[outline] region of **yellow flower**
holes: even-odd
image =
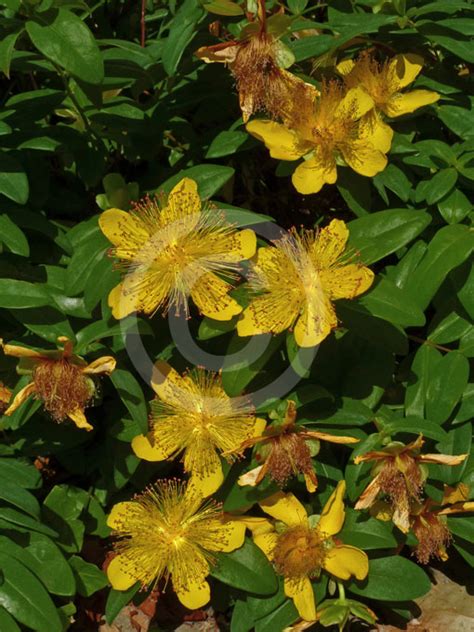
[[[249,278],[250,288],[258,294],[244,311],[236,326],[239,336],[247,336],[265,333],[279,333],[294,326],[295,342],[301,347],[311,347],[323,341],[338,324],[332,301],[343,298],[354,298],[367,290],[373,284],[373,272],[357,262],[352,262],[345,251],[349,233],[344,221],[334,220],[319,232],[305,231],[300,235],[294,230],[275,242],[275,246],[263,247],[258,250],[257,259]]]
[[[0,381],[0,414],[4,412],[3,411],[7,409],[11,398],[12,392],[9,388],[2,383]]]
[[[248,526],[253,532],[253,539],[274,565],[278,573],[284,577],[284,586],[285,594],[292,599],[301,617],[305,620],[311,621],[316,619],[316,607],[310,579],[318,577],[323,569],[340,580],[346,580],[353,576],[360,580],[364,579],[368,572],[368,558],[364,552],[354,547],[335,542],[333,538],[342,529],[345,517],[343,498],[345,491],[345,481],[340,481],[325,505],[318,523],[315,527],[308,518],[306,510],[293,494],[280,492],[259,503],[264,512],[283,524],[283,531],[271,521],[254,525],[249,522]]]
[[[368,461],[375,461],[372,471],[374,477],[361,495],[354,509],[365,509],[373,506],[380,495],[387,495],[392,506],[392,519],[394,523],[402,532],[407,533],[410,527],[410,503],[420,503],[423,489],[426,478],[426,473],[423,468],[423,463],[433,463],[454,466],[463,462],[468,455],[418,454],[424,442],[421,434],[416,440],[406,445],[400,442],[393,442],[381,450],[368,452],[355,458],[353,462],[357,464]]]
[[[107,574],[112,587],[117,590],[126,590],[138,581],[144,588],[155,585],[163,577],[166,582],[171,578],[174,590],[183,605],[192,609],[200,608],[210,600],[210,589],[206,579],[215,560],[215,552],[230,552],[243,545],[245,533],[245,524],[227,519],[217,504],[208,501],[203,504],[201,497],[184,484],[174,480],[161,480],[130,501],[122,502],[114,506],[107,522],[117,539],[114,545],[116,554],[107,569]]]
[[[368,52],[359,56],[357,60],[345,60],[337,66],[338,71],[344,76],[344,80],[348,88],[362,87],[373,100],[375,108],[390,117],[396,117],[412,112],[421,107],[436,102],[439,98],[439,94],[435,92],[426,90],[415,90],[403,93],[403,89],[413,82],[423,67],[423,59],[417,55],[412,54],[398,55],[383,63],[377,62]]]
[[[133,450],[140,458],[150,461],[160,461],[172,458],[182,452],[185,471],[191,474],[191,485],[205,496],[212,494],[223,483],[223,474],[219,453],[232,451],[239,447],[244,440],[259,432],[263,421],[255,418],[252,406],[243,398],[230,398],[224,391],[220,375],[199,369],[181,376],[165,362],[157,362],[152,380],[152,387],[158,398],[153,402],[150,420],[151,430],[146,436],[140,435],[132,441]]]
[[[346,91],[340,83],[332,81],[323,85],[320,96],[312,109],[304,108],[303,116],[293,128],[268,120],[255,120],[248,123],[246,127],[249,133],[265,143],[273,158],[289,161],[294,161],[304,156],[305,160],[297,167],[292,177],[293,184],[299,193],[308,194],[318,192],[325,183],[334,184],[337,178],[337,167],[342,161],[359,174],[370,177],[374,176],[386,167],[387,138],[383,128],[377,125],[368,125],[363,116],[374,107],[374,102],[362,88],[352,88]]]
[[[103,232],[113,245],[111,254],[118,259],[128,273],[122,282],[110,292],[108,300],[115,318],[122,318],[135,311],[150,315],[158,311],[165,312],[170,308],[187,313],[189,295],[203,314],[218,320],[228,320],[242,311],[240,305],[227,294],[234,287],[215,273],[223,273],[235,280],[239,262],[253,256],[256,246],[256,238],[254,232],[248,229],[237,231],[225,222],[215,209],[202,205],[195,181],[185,177],[173,189],[166,199],[145,200],[129,213],[116,209],[109,209],[100,216],[99,224]]]
[[[57,342],[63,345],[63,349],[54,351],[44,350],[38,351],[20,346],[1,343],[5,354],[21,359],[17,368],[18,373],[25,375],[31,375],[32,381],[19,391],[11,404],[4,414],[10,416],[31,394],[41,400],[45,408],[56,422],[61,422],[68,418],[72,420],[78,428],[89,430],[93,428],[88,422],[84,413],[85,408],[93,398],[95,391],[94,383],[90,376],[105,374],[109,375],[115,368],[116,362],[114,358],[110,356],[100,357],[89,364],[81,357],[73,354],[73,343],[66,337],[59,337]]]
[[[274,422],[268,427],[262,430],[262,434],[246,440],[239,448],[239,453],[252,446],[259,446],[254,457],[261,464],[239,477],[238,481],[239,485],[257,486],[267,474],[279,485],[283,486],[290,477],[300,474],[304,475],[307,490],[311,493],[316,491],[318,484],[317,476],[312,463],[312,448],[316,442],[325,441],[340,444],[356,443],[360,440],[352,437],[333,435],[322,432],[308,430],[305,426],[296,424],[296,409],[294,401],[288,400],[285,418],[279,422]]]

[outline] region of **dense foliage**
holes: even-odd
[[[474,458],[471,449],[474,393],[469,370],[474,351],[473,233],[474,145],[472,6],[470,0],[169,0],[1,0],[0,301],[2,442],[0,448],[0,632],[90,630],[113,621],[130,600],[156,608],[156,629],[177,627],[188,610],[212,606],[223,629],[239,632],[346,626],[349,620],[411,619],[416,599],[431,590],[426,565],[455,555],[460,575],[473,565]]]

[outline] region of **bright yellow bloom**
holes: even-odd
[[[155,366],[152,387],[158,398],[153,402],[150,420],[151,431],[145,436],[141,435],[133,439],[132,446],[138,457],[150,461],[160,461],[173,458],[183,451],[184,470],[191,474],[192,485],[204,496],[212,494],[223,483],[223,473],[219,453],[230,452],[239,447],[244,440],[260,432],[262,421],[255,418],[252,406],[243,398],[230,398],[224,391],[220,375],[199,369],[181,376],[165,362],[158,362]]]
[[[155,585],[163,577],[166,583],[171,577],[174,590],[183,605],[192,609],[200,608],[210,600],[210,589],[206,579],[215,560],[215,552],[230,552],[243,545],[245,533],[245,523],[229,520],[221,511],[220,506],[210,501],[203,503],[199,494],[174,480],[161,480],[130,501],[122,502],[114,506],[107,522],[117,539],[114,546],[117,556],[113,558],[107,569],[107,574],[112,587],[117,590],[126,590],[138,581],[144,588]]]
[[[292,599],[301,617],[311,622],[317,618],[314,596],[310,579],[318,577],[323,569],[340,580],[346,580],[353,576],[360,580],[364,579],[368,572],[368,559],[366,554],[358,548],[334,542],[333,536],[340,532],[344,524],[345,514],[343,499],[345,491],[345,481],[340,481],[325,505],[316,527],[309,521],[307,513],[303,506],[293,494],[278,492],[259,504],[265,512],[284,525],[283,531],[274,522],[268,521],[256,525],[248,524],[253,533],[253,539],[274,565],[278,573],[284,577],[284,586],[285,594]]]
[[[311,347],[323,341],[338,324],[332,301],[343,298],[351,299],[366,291],[372,284],[374,276],[371,270],[356,262],[352,262],[345,250],[349,233],[345,223],[334,219],[329,225],[318,232],[305,231],[300,235],[293,231],[276,241],[274,246],[260,248],[249,279],[250,287],[257,295],[245,310],[237,324],[237,330],[240,337],[266,333],[279,333],[293,327],[296,343],[301,347]]]
[[[344,76],[344,81],[349,89],[356,87],[362,87],[373,100],[375,108],[390,117],[397,117],[414,111],[420,107],[434,103],[439,99],[439,94],[435,92],[426,90],[415,90],[403,93],[402,90],[415,80],[423,66],[423,59],[417,55],[412,54],[398,55],[383,63],[377,62],[368,52],[359,56],[357,60],[345,60],[337,66],[338,71]]]
[[[353,437],[336,435],[307,429],[304,425],[296,424],[296,409],[294,401],[288,400],[285,417],[282,421],[274,422],[267,428],[262,428],[262,433],[258,436],[248,439],[239,447],[239,453],[252,446],[258,446],[254,457],[260,465],[240,476],[238,480],[239,485],[257,486],[263,479],[267,475],[280,486],[284,486],[288,479],[299,474],[303,474],[308,492],[315,492],[318,486],[318,479],[312,463],[312,448],[322,440],[338,444],[358,443],[359,439]]]
[[[292,177],[293,184],[299,193],[308,194],[318,192],[325,183],[334,184],[337,178],[337,165],[342,161],[359,174],[370,177],[374,176],[385,168],[387,160],[384,152],[388,150],[386,134],[382,126],[367,124],[364,115],[374,108],[374,102],[364,90],[356,87],[347,91],[335,80],[323,85],[320,97],[316,99],[313,109],[304,108],[303,116],[293,128],[268,120],[255,120],[248,123],[246,127],[249,133],[265,143],[273,158],[289,161],[294,161],[304,156],[305,160],[296,169]]]
[[[357,457],[353,460],[357,464],[368,461],[375,461],[372,471],[373,478],[361,495],[354,509],[365,509],[371,507],[381,494],[387,496],[392,506],[392,513],[391,517],[394,523],[402,532],[407,533],[410,527],[410,506],[414,503],[421,503],[421,498],[426,478],[426,473],[423,468],[423,463],[433,463],[454,466],[463,462],[467,455],[421,454],[419,452],[424,442],[421,434],[416,440],[406,445],[400,442],[393,442],[383,449],[376,451],[371,451]]]
[[[4,414],[10,416],[31,394],[41,400],[45,408],[56,422],[61,422],[68,418],[72,420],[78,428],[92,430],[92,426],[88,422],[84,413],[85,408],[93,398],[95,391],[94,383],[90,376],[104,374],[108,375],[115,369],[116,361],[112,356],[103,356],[89,364],[81,357],[73,354],[73,343],[66,337],[59,337],[57,342],[63,345],[63,350],[44,350],[38,351],[24,347],[2,343],[4,354],[21,359],[16,371],[23,375],[31,375],[32,381],[19,391],[11,404]]]
[[[147,199],[129,213],[118,209],[109,209],[100,216],[99,224],[103,232],[114,246],[110,254],[120,260],[127,274],[122,282],[110,292],[108,300],[115,318],[122,318],[135,311],[143,312],[148,315],[173,308],[177,313],[188,310],[189,295],[203,314],[218,320],[229,320],[243,309],[228,293],[234,287],[215,273],[223,273],[232,279],[236,279],[239,262],[253,256],[256,248],[256,237],[251,229],[237,231],[214,209],[201,203],[196,182],[185,177],[173,189],[167,198]]]

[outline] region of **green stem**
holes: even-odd
[[[345,590],[344,586],[341,581],[340,583],[339,580],[337,583],[339,595],[339,601],[343,603],[346,601]]]

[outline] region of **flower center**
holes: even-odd
[[[57,422],[61,422],[71,413],[78,409],[83,410],[92,398],[93,392],[90,381],[82,372],[81,368],[65,359],[58,360],[45,360],[38,364],[33,373],[33,378],[36,394],[43,402],[45,408]]]
[[[279,536],[275,547],[274,556],[274,560],[277,571],[285,577],[296,578],[307,576],[313,576],[317,575],[323,565],[326,554],[326,549],[324,540],[316,529],[312,529],[304,525],[298,525],[287,530]]]
[[[281,435],[272,441],[272,448],[267,462],[268,466],[268,471],[272,479],[279,485],[284,485],[289,478],[300,473],[313,471],[310,451],[304,439],[294,432]]]

